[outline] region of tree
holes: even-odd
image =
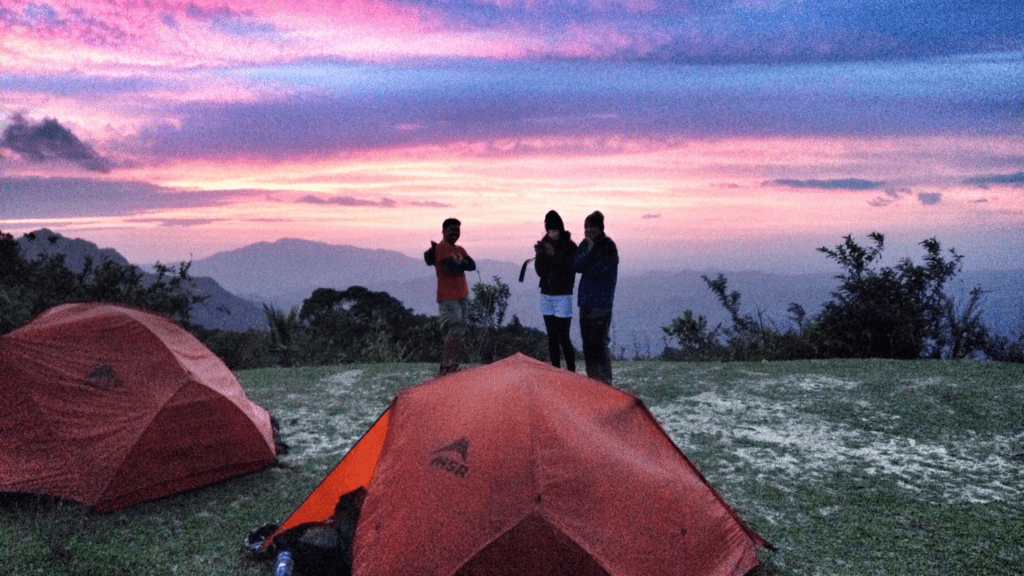
[[[403,361],[410,360],[433,361],[438,357],[436,351],[439,331],[434,318],[416,314],[386,292],[372,291],[360,286],[353,286],[343,291],[327,288],[318,288],[303,303],[298,315],[304,337],[300,354],[303,361],[318,364],[360,361]]]
[[[709,331],[707,319],[703,315],[695,317],[691,310],[685,310],[682,316],[675,318],[669,326],[662,327],[663,332],[670,337],[675,339],[680,345],[679,352],[673,355],[683,360],[706,360],[721,356],[723,352],[723,347],[718,341],[718,333],[721,328],[721,323]]]
[[[156,277],[147,277],[136,266],[107,261],[96,267],[89,259],[78,274],[68,269],[63,255],[45,255],[31,261],[25,260],[21,255],[19,246],[11,235],[0,233],[0,333],[6,333],[22,325],[49,308],[63,303],[90,301],[123,303],[166,314],[188,327],[191,307],[203,299],[192,294],[189,289],[192,280],[188,273],[190,263],[181,263],[178,267],[156,263]]]
[[[729,360],[774,360],[806,357],[810,353],[800,332],[789,331],[783,332],[766,322],[762,311],[758,310],[756,316],[740,313],[741,294],[737,291],[729,291],[727,278],[720,272],[713,280],[704,274],[703,279],[730,316],[732,324],[725,326],[720,323],[710,330],[705,316],[694,317],[692,310],[685,310],[683,316],[674,319],[670,325],[662,328],[665,333],[678,341],[682,349],[666,353],[665,358],[688,360],[724,359]],[[802,307],[792,303],[788,309],[799,328],[803,325],[805,313]]]
[[[300,337],[299,309],[294,307],[287,313],[268,304],[264,304],[263,307],[265,316],[267,320],[269,329],[267,337],[268,341],[268,351],[276,357],[279,364],[286,367],[294,366],[297,353],[296,345]]]
[[[979,287],[965,311],[968,316],[957,319],[954,313],[952,300],[945,292],[946,283],[960,271],[963,256],[950,249],[944,254],[938,241],[932,237],[919,243],[925,250],[924,265],[903,258],[895,267],[876,267],[884,248],[884,235],[876,232],[869,235],[874,245],[862,248],[849,234],[837,247],[817,249],[845,269],[837,278],[841,284],[832,294],[833,300],[825,304],[821,313],[808,327],[807,336],[821,357],[873,357],[907,359],[948,355],[952,352],[961,357],[979,348],[978,340],[983,338],[977,306],[981,293]]]
[[[464,349],[470,356],[470,361],[488,363],[520,352],[542,360],[548,360],[546,333],[539,330],[523,326],[516,315],[507,325],[504,322],[511,293],[510,287],[495,275],[490,282],[478,282],[473,285],[469,303],[469,335],[464,341]]]
[[[469,309],[469,320],[472,325],[485,328],[496,328],[502,325],[506,313],[511,292],[510,287],[497,276],[493,276],[492,282],[478,282],[473,285]]]

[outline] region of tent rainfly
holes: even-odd
[[[740,576],[759,565],[757,550],[768,543],[747,525],[676,446],[643,403],[632,394],[519,354],[501,361],[435,379],[399,392],[381,417],[297,509],[263,542],[264,550],[275,550],[275,536],[283,540],[307,523],[322,523],[331,517],[341,496],[363,486],[367,492],[354,530],[352,574],[360,576],[427,574],[438,576],[494,575],[657,576],[665,575]]]
[[[258,470],[272,464],[276,457],[270,414],[249,399],[228,367],[203,344],[167,316],[120,305],[89,303],[60,305],[45,312],[30,323],[0,338],[0,482],[0,492],[41,493],[80,502],[101,510],[112,510]]]

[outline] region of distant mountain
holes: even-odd
[[[110,261],[122,266],[131,265],[128,261],[114,249],[110,248],[101,249],[95,244],[82,239],[70,239],[45,228],[26,234],[17,240],[22,257],[27,260],[34,260],[44,255],[56,255],[63,254],[67,268],[77,273],[83,269],[86,258],[91,258],[95,266]]]
[[[194,261],[191,270],[196,275],[214,277],[226,289],[236,294],[275,298],[285,296],[306,298],[315,288],[357,285],[367,286],[385,286],[409,281],[419,277],[430,277],[434,273],[423,262],[391,250],[374,250],[295,239],[282,239],[275,242],[261,242]]]
[[[266,319],[261,307],[254,303],[235,296],[223,288],[213,278],[197,276],[190,270],[193,281],[193,294],[205,297],[203,301],[193,306],[191,319],[196,325],[209,329],[220,329],[232,331],[245,331],[249,329],[266,329]],[[23,258],[33,260],[45,255],[64,255],[66,267],[76,273],[82,270],[87,258],[91,258],[94,266],[109,261],[125,267],[131,264],[115,250],[110,248],[101,249],[94,243],[81,239],[70,239],[46,229],[41,229],[21,237],[17,241]],[[140,268],[144,275],[143,282],[155,282],[156,274]]]
[[[286,310],[299,306],[318,288],[346,289],[351,286],[362,286],[371,290],[387,292],[418,314],[436,314],[436,276],[433,268],[425,265],[422,258],[413,258],[392,250],[368,249],[295,239],[282,239],[274,242],[261,242],[194,261],[190,270],[194,275],[212,277],[227,290],[254,301],[267,303]],[[516,284],[520,265],[484,259],[478,261],[478,272],[469,272],[469,281],[491,281],[495,275],[510,285]],[[514,287],[507,318],[517,313],[524,324],[541,327],[544,323],[536,309],[534,292],[527,293]]]
[[[436,314],[434,271],[420,260],[391,250],[375,250],[293,239],[254,244],[193,262],[192,270],[196,275],[211,276],[227,289],[253,300],[271,303],[285,309],[300,305],[316,288],[327,287],[342,290],[354,284],[389,293],[419,314]],[[714,323],[729,321],[727,314],[700,276],[714,277],[716,272],[683,271],[655,271],[636,274],[620,274],[616,295],[612,338],[615,351],[627,355],[657,355],[667,342],[661,328],[688,309]],[[748,271],[725,272],[729,289],[740,292],[742,313],[761,314],[766,322],[783,330],[792,326],[788,311],[790,303],[801,304],[809,317],[819,312],[838,283],[832,274],[787,275]],[[958,276],[948,291],[963,303],[972,285],[980,285],[988,291],[983,308],[986,323],[997,332],[1007,333],[1018,328],[1024,316],[1024,273],[1020,271],[966,272]],[[507,320],[515,315],[527,326],[543,329],[543,321],[537,309],[538,294],[537,277],[530,267],[522,284],[517,281],[521,264],[491,260],[478,260],[478,271],[469,273],[469,282],[489,281],[496,275],[512,288]],[[574,338],[579,345],[578,326],[574,321]]]
[[[211,297],[193,310],[193,321],[202,326],[241,331],[251,327],[265,329],[266,323],[259,303],[269,303],[285,311],[298,306],[318,287],[342,290],[354,285],[387,292],[417,313],[433,315],[437,313],[435,272],[421,260],[390,250],[377,250],[294,239],[284,239],[273,242],[261,242],[192,262],[190,270],[200,292]],[[728,316],[700,276],[714,277],[717,272],[684,271],[619,274],[612,331],[614,351],[624,355],[657,356],[667,343],[662,328],[686,310],[706,316],[711,324],[728,321]],[[783,330],[793,326],[787,311],[791,302],[802,305],[809,317],[819,312],[838,282],[831,274],[795,275],[726,271],[729,290],[741,293],[741,312],[762,316],[766,322]],[[963,272],[947,289],[961,303],[966,302],[970,288],[978,284],[986,290],[983,319],[990,328],[1003,335],[1019,329],[1024,321],[1024,270]],[[478,259],[478,271],[468,273],[470,284],[499,277],[512,288],[506,321],[516,315],[524,325],[543,329],[543,320],[537,309],[539,291],[535,272],[530,267],[522,284],[518,282],[520,263]],[[19,240],[25,254],[34,256],[46,251],[59,251],[80,266],[84,254],[126,262],[114,249],[101,250],[85,240],[69,240],[46,230],[39,230],[32,241]],[[573,337],[579,346],[578,322],[573,322]]]

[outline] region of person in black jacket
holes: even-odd
[[[548,337],[549,352],[553,366],[560,367],[560,355],[564,354],[568,371],[575,371],[575,350],[570,338],[570,329],[573,312],[572,296],[575,285],[575,273],[572,266],[577,247],[558,213],[552,209],[545,217],[546,234],[535,246],[535,269],[540,279],[539,285],[541,290],[540,307],[543,316]]]

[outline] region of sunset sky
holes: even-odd
[[[394,250],[418,257],[449,215],[463,220],[462,243],[476,259],[525,260],[542,233],[545,211],[558,210],[577,239],[588,212],[601,210],[627,270],[682,268],[798,272],[834,269],[815,248],[877,231],[887,235],[886,262],[922,254],[917,242],[933,236],[965,255],[965,269],[1024,267],[1024,11],[1012,0],[352,0],[32,1],[0,0],[0,231],[17,236],[43,227],[115,249],[137,264],[186,261],[257,242],[287,237]]]

